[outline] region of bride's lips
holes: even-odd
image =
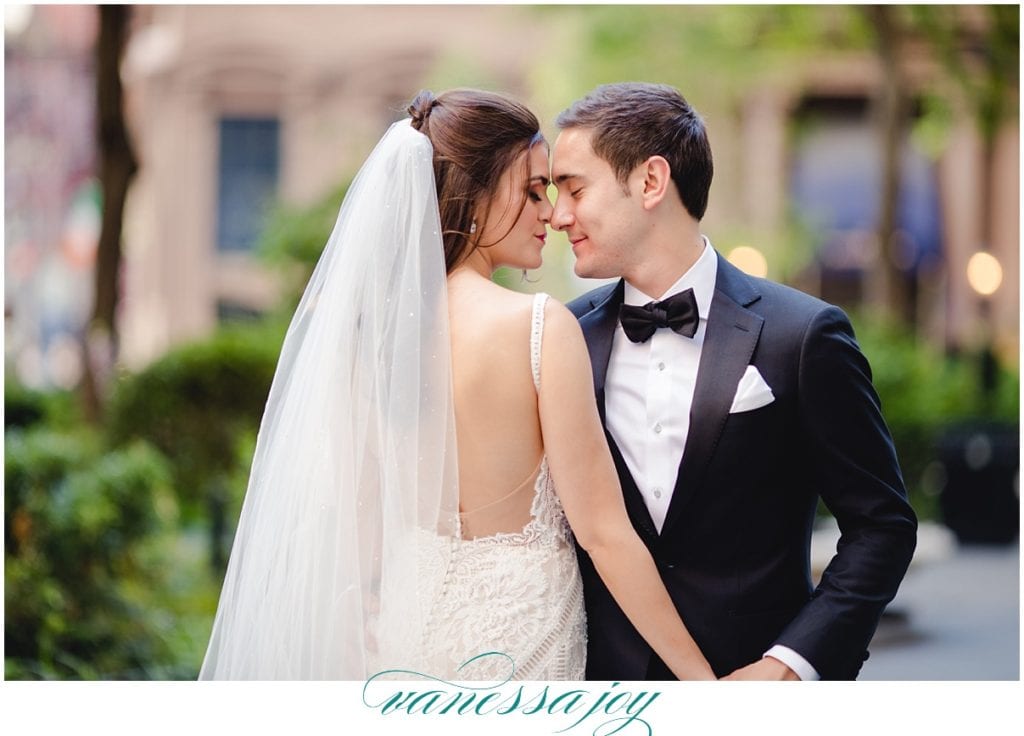
[[[540,242],[543,246],[545,244],[546,240],[546,234],[544,235],[539,235],[535,236]]]

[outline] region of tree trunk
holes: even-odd
[[[120,64],[127,39],[131,8],[124,5],[101,5],[99,35],[96,48],[97,125],[99,162],[98,170],[102,193],[102,219],[97,254],[93,311],[84,338],[84,374],[82,392],[87,417],[94,420],[99,416],[106,388],[118,351],[116,312],[120,288],[119,284],[123,211],[129,184],[137,169],[137,163],[129,138],[123,110],[123,93],[120,75]]]
[[[910,109],[907,87],[900,62],[902,32],[895,14],[899,10],[890,6],[871,6],[865,9],[875,29],[883,76],[878,103],[878,115],[882,160],[882,170],[877,231],[881,261],[874,276],[876,280],[875,296],[887,306],[887,311],[912,330],[915,326],[915,311],[908,277],[898,265],[901,259],[895,251],[898,212],[897,208],[902,172],[902,144],[905,138]]]

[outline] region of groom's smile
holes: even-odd
[[[603,278],[622,275],[623,248],[619,244],[636,242],[638,200],[627,193],[609,163],[594,152],[592,145],[592,130],[580,128],[564,129],[554,144],[552,159],[552,177],[558,192],[551,221],[552,228],[567,233],[576,261],[574,271],[579,276],[587,278]]]

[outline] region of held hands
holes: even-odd
[[[779,660],[772,657],[764,657],[759,660],[738,669],[721,679],[726,680],[771,681],[800,680],[795,672]]]
[[[710,666],[705,660],[699,664],[694,664],[685,671],[677,674],[677,678],[681,681],[713,681],[717,680]]]

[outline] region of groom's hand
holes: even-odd
[[[797,674],[790,668],[779,660],[768,656],[736,670],[722,679],[727,680],[746,680],[769,681],[799,680]]]

